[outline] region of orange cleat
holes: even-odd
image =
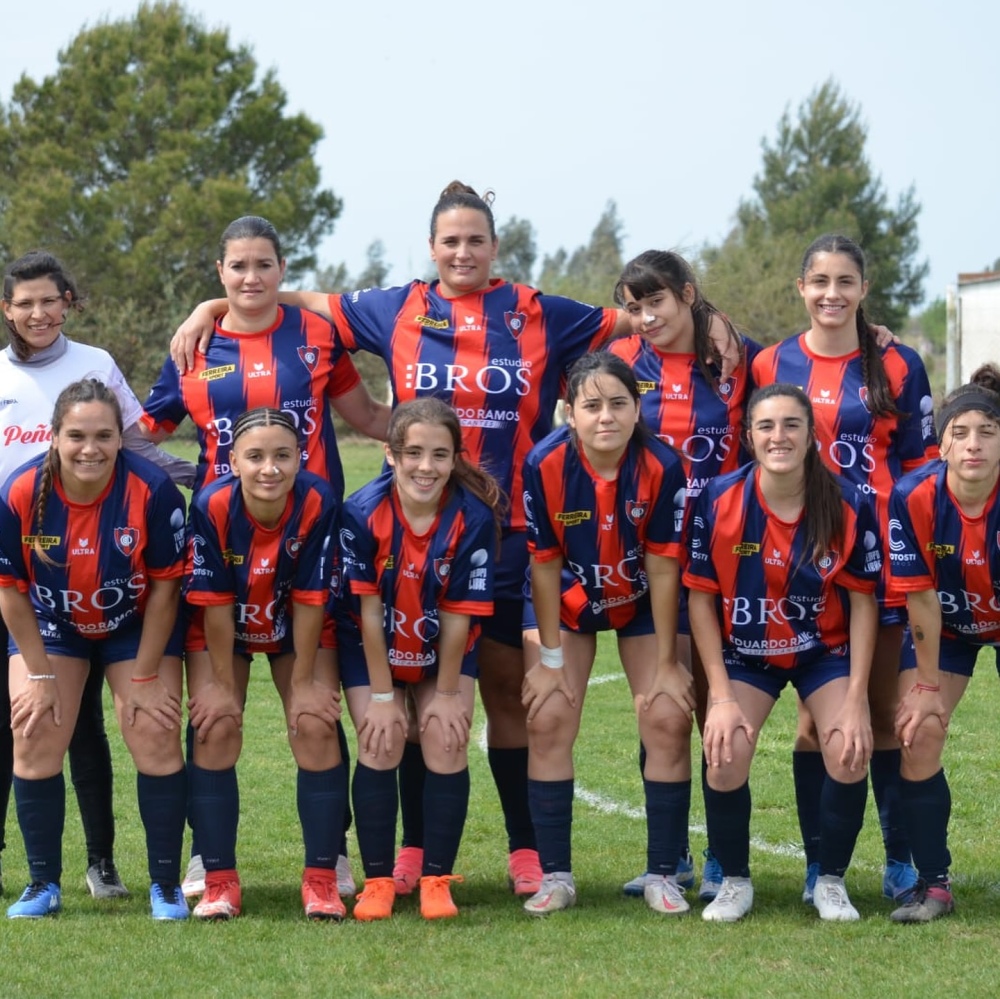
[[[454,881],[460,883],[464,880],[460,875],[448,875],[438,876],[423,876],[420,880],[420,906],[422,918],[431,919],[453,918],[458,916],[459,912],[451,897],[450,888],[450,883]]]
[[[356,919],[363,921],[370,921],[386,919],[391,917],[396,894],[395,878],[388,877],[366,879],[363,889],[354,907],[353,914]]]
[[[537,850],[531,849],[519,849],[509,853],[508,866],[509,877],[508,884],[512,892],[518,896],[533,896],[540,890],[543,876]]]
[[[205,882],[205,889],[201,899],[192,911],[195,919],[215,921],[233,919],[241,914],[241,888],[238,872],[234,869],[206,871]]]

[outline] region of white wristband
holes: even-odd
[[[57,679],[55,674],[36,674],[28,673],[26,678],[30,681],[53,681]]]
[[[561,647],[551,648],[541,645],[540,648],[540,661],[542,666],[546,668],[555,670],[564,668],[563,653]]]
[[[373,702],[383,703],[387,703],[394,700],[394,694],[393,690],[388,692],[372,692],[370,696]]]

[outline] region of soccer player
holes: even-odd
[[[175,482],[191,485],[195,466],[162,452],[145,439],[137,425],[142,409],[112,357],[104,350],[68,339],[62,331],[69,313],[83,309],[83,298],[72,276],[58,259],[44,250],[33,250],[6,266],[3,281],[3,314],[10,345],[0,353],[0,382],[4,387],[4,398],[0,406],[0,486],[25,462],[48,451],[51,438],[49,422],[57,396],[67,386],[85,376],[97,378],[114,391],[124,415],[124,446],[166,469]],[[88,858],[86,884],[96,899],[112,899],[128,895],[114,862],[114,823],[111,757],[104,726],[102,669],[95,658],[84,688],[76,729],[69,746],[70,769],[84,828]],[[0,850],[4,844],[4,831],[13,770],[13,741],[7,673],[7,631],[0,622]]]
[[[235,420],[253,407],[274,407],[289,413],[302,439],[304,468],[331,482],[339,502],[343,498],[344,480],[330,407],[361,433],[384,441],[390,408],[372,399],[327,318],[278,301],[278,290],[286,268],[279,237],[271,222],[256,216],[244,216],[231,223],[222,234],[216,268],[226,292],[222,312],[192,369],[181,376],[168,358],[145,404],[142,426],[152,440],[163,440],[188,415],[196,426],[201,449],[195,491],[228,472]],[[197,829],[184,889],[189,895],[199,894],[203,885]],[[341,892],[354,892],[344,841],[341,845]],[[347,739],[338,723],[344,762],[349,765]]]
[[[855,242],[841,235],[824,235],[815,240],[804,253],[798,287],[810,319],[810,329],[760,352],[751,366],[756,386],[785,382],[803,387],[813,407],[821,456],[827,467],[853,484],[860,497],[873,501],[883,536],[886,532],[890,488],[902,474],[937,456],[931,393],[926,372],[917,352],[895,341],[881,347],[861,308],[868,289],[863,251]],[[905,615],[903,594],[891,588],[887,567],[879,586],[880,624],[869,689],[875,747],[871,762],[872,785],[879,813],[886,854],[883,893],[892,899],[913,886],[916,877],[899,807],[899,745],[894,734],[899,659]],[[817,872],[820,798],[824,770],[813,722],[801,706],[793,762],[799,818],[805,847],[807,870],[803,900],[809,903]]]
[[[30,884],[7,912],[10,918],[38,918],[60,911],[65,792],[62,765],[74,729],[89,669],[95,668],[107,675],[123,737],[136,765],[139,808],[146,833],[152,915],[157,920],[184,920],[189,913],[178,884],[186,799],[186,782],[181,747],[181,631],[177,624],[184,541],[184,503],[167,474],[123,448],[123,419],[115,393],[95,378],[68,385],[59,395],[51,416],[52,440],[49,450],[22,467],[4,486],[0,504],[0,609],[10,633],[11,724],[14,737],[14,793],[30,871]]]
[[[266,655],[285,710],[289,742],[297,765],[297,800],[305,847],[302,900],[307,918],[339,921],[346,913],[337,889],[336,866],[347,796],[347,777],[338,742],[339,688],[332,627],[323,617],[336,555],[336,530],[339,506],[333,487],[319,476],[300,470],[301,452],[296,422],[289,412],[261,406],[239,416],[232,427],[231,472],[194,495],[191,508],[185,598],[196,610],[186,636],[189,715],[196,735],[190,774],[191,815],[206,873],[205,893],[193,911],[196,919],[223,920],[240,915],[242,899],[235,853],[240,806],[235,766],[243,744],[243,717],[251,660],[256,652]]]
[[[640,396],[634,373],[621,358],[604,351],[583,356],[571,369],[567,380],[566,425],[533,448],[525,464],[525,506],[529,531],[533,615],[526,614],[526,644],[531,665],[522,684],[529,733],[529,794],[544,876],[539,891],[524,903],[528,914],[545,915],[575,905],[576,893],[571,864],[571,830],[574,787],[572,753],[596,650],[596,632],[616,630],[620,657],[636,704],[640,737],[647,751],[643,777],[647,818],[647,870],[654,875],[644,886],[645,901],[656,911],[673,916],[689,910],[675,872],[686,841],[691,782],[690,741],[694,695],[690,671],[676,658],[680,539],[684,513],[685,475],[677,453],[649,432],[642,421]]]
[[[296,307],[279,304],[278,290],[286,269],[279,237],[271,222],[256,216],[244,216],[231,223],[222,234],[216,266],[226,293],[225,308],[204,351],[197,355],[193,368],[181,376],[168,357],[146,402],[141,426],[155,442],[166,438],[188,416],[196,426],[200,448],[195,491],[229,471],[228,456],[236,419],[250,408],[269,406],[289,412],[304,442],[303,467],[328,480],[340,498],[344,491],[343,473],[337,448],[330,406],[359,432],[384,441],[389,411],[386,405],[373,401],[327,319]]]
[[[791,681],[819,724],[826,775],[821,802],[820,864],[813,901],[823,920],[858,920],[843,881],[864,816],[867,766],[872,744],[866,690],[878,620],[874,589],[883,564],[874,513],[850,485],[826,470],[817,452],[815,427],[808,399],[797,387],[776,383],[756,391],[747,406],[748,442],[755,461],[710,482],[693,510],[684,583],[689,586],[690,625],[709,681],[709,703],[702,739],[708,768],[705,797],[709,840],[725,876],[716,897],[702,912],[705,920],[735,921],[749,913],[754,899],[749,867],[751,797],[749,773],[759,731],[784,686]]]
[[[494,561],[502,499],[497,482],[469,462],[463,452],[459,418],[444,401],[428,397],[403,403],[392,414],[385,450],[390,469],[346,500],[341,537],[345,584],[350,588],[351,621],[338,624],[341,676],[360,744],[352,788],[358,839],[367,880],[353,912],[358,920],[375,920],[390,917],[396,892],[393,871],[398,797],[396,775],[407,732],[404,692],[409,688],[417,709],[419,742],[427,767],[423,796],[421,914],[428,919],[457,917],[449,883],[463,880],[452,873],[468,809],[469,785],[467,750],[473,707],[480,620],[492,613]]]
[[[634,371],[640,391],[642,413],[647,426],[679,452],[686,472],[688,509],[707,482],[719,474],[734,470],[747,459],[740,440],[744,406],[749,393],[749,363],[760,348],[752,339],[738,336],[730,321],[703,296],[692,267],[676,252],[648,250],[626,264],[615,290],[615,300],[628,314],[633,335],[611,341],[607,350],[621,357]],[[703,670],[691,646],[685,592],[682,587],[678,631],[678,657],[693,673],[697,701],[696,716],[700,726],[704,718],[706,687]],[[722,359],[709,334],[713,322],[723,326],[742,347],[740,360],[726,379],[720,380]],[[721,881],[721,870],[710,849],[706,851],[699,896],[704,902],[713,899]],[[693,863],[686,843],[676,874],[683,887],[694,885]],[[658,879],[658,874],[647,872],[624,884],[624,894],[642,897],[647,881]],[[644,751],[640,747],[640,771],[645,767]]]
[[[1000,648],[1000,602],[996,580],[1000,579],[1000,506],[997,489],[1000,470],[1000,369],[986,364],[973,374],[971,382],[947,396],[937,421],[942,457],[902,477],[893,488],[890,502],[889,561],[894,583],[906,593],[909,626],[902,657],[896,730],[902,746],[901,801],[919,881],[890,917],[897,922],[927,922],[954,911],[954,903],[949,876],[950,855],[946,844],[952,797],[941,761],[949,721],[966,689],[982,647]]]

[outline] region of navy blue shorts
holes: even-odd
[[[135,659],[142,633],[142,622],[141,617],[113,631],[92,636],[85,636],[63,622],[40,615],[36,613],[40,635],[48,654],[84,660],[99,668],[121,662]],[[183,653],[183,643],[184,631],[182,617],[179,615],[163,655],[180,657]],[[20,654],[12,635],[8,638],[8,655]]]
[[[806,699],[823,686],[835,679],[850,676],[850,660],[846,650],[842,653],[829,653],[811,662],[791,668],[783,668],[770,665],[764,660],[753,660],[743,656],[727,646],[724,650],[724,662],[730,679],[743,682],[763,691],[776,700],[785,686],[790,682],[802,699]]]
[[[338,658],[341,685],[345,688],[370,685],[370,680],[359,627],[351,620],[345,620],[340,616],[337,621],[338,641]],[[393,686],[401,688],[437,675],[438,670],[436,662],[432,667],[405,667],[393,670]],[[463,658],[461,674],[475,679],[478,675],[478,641]]]
[[[991,646],[978,645],[950,636],[942,635],[940,640],[939,667],[940,671],[968,677],[972,676],[980,651]],[[904,635],[900,663],[900,672],[916,668],[916,654],[911,632],[908,627]],[[997,671],[1000,675],[1000,649],[994,647]]]

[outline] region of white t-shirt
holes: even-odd
[[[66,352],[47,363],[26,365],[13,362],[6,350],[0,350],[0,484],[6,481],[10,474],[31,458],[48,449],[51,442],[50,421],[57,397],[66,386],[81,379],[92,377],[100,380],[114,392],[122,409],[123,424],[127,428],[137,422],[143,410],[111,355],[101,348],[68,340]]]

